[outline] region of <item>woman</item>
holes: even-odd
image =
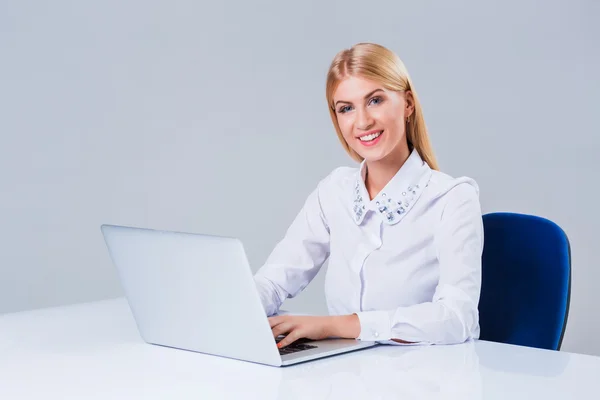
[[[386,343],[441,344],[459,343],[479,337],[478,306],[481,282],[481,258],[483,246],[483,225],[477,184],[470,178],[453,178],[439,171],[429,140],[421,107],[407,70],[398,56],[381,45],[360,43],[336,55],[327,74],[326,96],[332,121],[342,145],[352,158],[361,164],[358,168],[339,167],[321,180],[265,264],[255,275],[255,281],[274,336],[286,335],[277,346],[283,347],[300,338],[319,339],[333,336]],[[307,286],[329,257],[325,291],[330,316],[274,316],[285,299],[295,296]]]

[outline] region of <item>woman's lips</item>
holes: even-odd
[[[380,131],[382,132],[379,135],[379,136],[372,140],[368,141],[364,141],[359,138],[356,139],[362,144],[362,145],[367,147],[371,147],[375,145],[379,142],[382,137],[384,133],[384,131]],[[367,136],[369,135],[364,135]]]

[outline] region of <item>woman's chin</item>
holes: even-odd
[[[372,149],[366,150],[361,148],[358,152],[355,148],[355,152],[361,156],[361,158],[362,158],[368,162],[371,162],[378,161],[385,157],[386,154],[381,150],[383,149]]]

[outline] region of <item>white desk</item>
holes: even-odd
[[[557,399],[600,398],[600,357],[539,350],[480,341],[454,346],[409,347],[383,346],[288,367],[278,368],[145,344],[140,338],[126,302],[122,299],[10,314],[0,316],[0,399],[239,399],[428,399]]]

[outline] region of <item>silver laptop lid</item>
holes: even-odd
[[[273,365],[281,365],[281,359],[256,289],[251,270],[242,244],[238,239],[206,235],[164,231],[102,224],[101,228],[111,257],[118,271],[121,282],[142,338],[150,343]]]

